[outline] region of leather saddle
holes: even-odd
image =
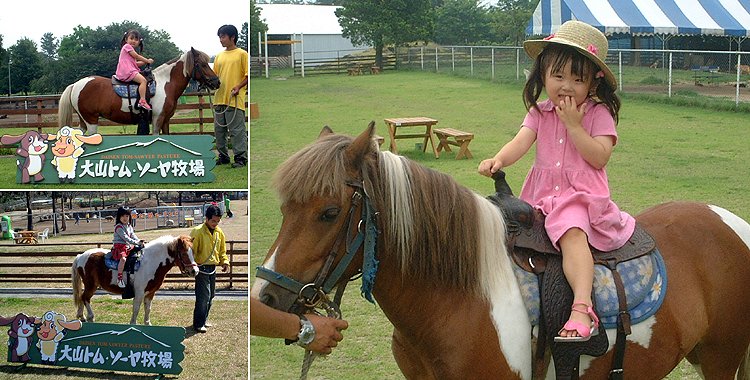
[[[113,75],[111,78],[111,82],[114,90],[116,94],[122,98],[129,99],[138,99],[139,97],[138,88],[139,84],[135,82],[124,82],[119,80]],[[149,81],[147,84],[147,99],[155,95],[156,85],[156,81]]]
[[[539,331],[535,355],[534,378],[545,372],[548,363],[545,355],[546,345],[550,346],[554,360],[557,379],[578,378],[579,355],[601,356],[607,351],[609,344],[604,325],[600,324],[599,333],[586,342],[576,343],[556,343],[553,338],[570,316],[570,306],[573,301],[573,293],[564,276],[562,268],[562,255],[551,242],[544,227],[545,216],[529,204],[515,196],[506,181],[504,171],[499,171],[493,175],[496,193],[487,198],[501,209],[506,223],[506,245],[515,263],[524,270],[537,275],[539,285],[540,311]],[[625,339],[630,333],[631,324],[623,281],[617,270],[617,264],[649,254],[656,250],[655,240],[637,223],[634,233],[623,247],[605,253],[590,246],[596,264],[604,265],[611,271],[614,279],[619,307],[619,314],[617,318],[617,341],[615,345],[615,357],[611,378],[617,378],[622,375],[622,360],[624,356]]]
[[[136,272],[140,268],[141,260],[141,254],[140,250],[136,251],[133,249],[127,257],[125,265],[123,272],[132,273]],[[109,269],[114,270],[118,270],[119,260],[112,259],[112,252],[110,251],[104,255],[104,260],[105,266]]]

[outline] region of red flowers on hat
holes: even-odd
[[[598,55],[598,51],[597,47],[592,44],[589,44],[587,48],[588,51],[595,55]]]
[[[603,78],[605,75],[605,73],[601,70],[600,70],[595,74],[595,78]]]
[[[555,34],[553,33],[548,36],[542,39],[544,40],[547,41],[545,40],[549,40],[555,37]]]

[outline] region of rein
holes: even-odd
[[[297,299],[290,309],[302,310],[300,314],[320,308],[325,309],[329,317],[341,319],[342,315],[339,307],[345,286],[350,281],[357,278],[356,275],[339,286],[333,301],[329,300],[328,295],[340,280],[353,259],[363,246],[363,264],[360,270],[362,275],[362,294],[369,301],[374,303],[371,293],[374,283],[378,262],[375,258],[376,244],[378,235],[377,222],[377,215],[365,190],[361,181],[347,181],[347,185],[355,188],[348,214],[348,221],[340,231],[323,265],[312,283],[304,284],[289,277],[261,266],[257,267],[256,277],[266,280],[297,295]],[[306,379],[308,369],[316,355],[307,349],[300,379]],[[359,208],[360,204],[364,206],[357,222],[357,234],[352,239],[350,235],[355,221],[354,211]],[[333,270],[331,268],[337,256],[337,252],[343,241],[346,245],[346,252]]]

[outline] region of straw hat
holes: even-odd
[[[608,42],[606,37],[602,32],[590,25],[583,22],[573,20],[563,23],[557,32],[541,40],[528,40],[524,42],[523,46],[528,56],[534,59],[538,56],[549,43],[554,43],[571,46],[596,63],[603,72],[606,80],[613,88],[617,88],[617,82],[614,75],[605,62],[608,50]]]

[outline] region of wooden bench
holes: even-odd
[[[459,146],[459,151],[456,156],[456,159],[467,158],[473,158],[473,157],[468,147],[470,142],[474,138],[474,134],[450,128],[438,128],[433,130],[439,140],[439,144],[437,148],[437,156],[443,149],[447,152],[452,152],[450,145]]]
[[[377,141],[378,145],[381,146],[384,142],[385,138],[379,135],[373,135],[373,137],[372,138]]]

